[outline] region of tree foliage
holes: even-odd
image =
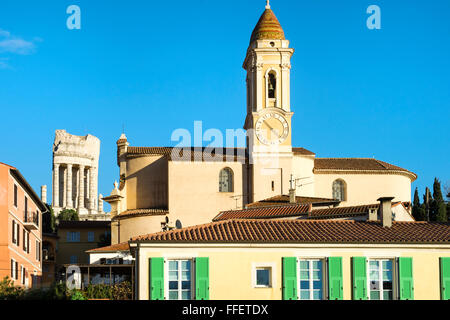
[[[65,209],[61,211],[58,216],[58,221],[79,221],[79,216],[77,211],[73,209]]]

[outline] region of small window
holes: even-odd
[[[169,268],[168,269],[169,276],[168,279],[168,294],[169,300],[192,300],[192,260],[169,260],[168,263]]]
[[[18,189],[16,184],[14,184],[14,205],[17,209],[18,205]]]
[[[95,237],[95,233],[93,232],[88,232],[88,242],[94,242]]]
[[[333,199],[341,201],[345,201],[346,199],[346,186],[344,181],[339,179],[340,180],[336,180],[333,182],[332,189]]]
[[[300,259],[299,262],[299,296],[300,300],[320,300],[324,299],[324,274],[323,261],[320,259]]]
[[[67,235],[67,242],[80,242],[80,232],[68,232]]]
[[[267,288],[272,286],[271,283],[271,274],[272,268],[270,267],[257,267],[256,270],[256,279],[255,286],[258,287],[265,287]]]
[[[268,83],[268,98],[271,99],[275,99],[276,97],[276,88],[277,84],[276,75],[274,72],[270,72],[269,74]]]
[[[28,222],[27,217],[28,219],[28,200],[26,196],[25,199],[25,210],[24,208],[25,218],[24,216],[25,220],[26,221]]]
[[[233,192],[233,173],[231,169],[227,168],[221,170],[219,178],[219,192],[225,193],[229,193]]]
[[[393,300],[393,261],[389,259],[377,259],[375,260],[369,260],[368,275],[369,287],[369,300]]]
[[[271,183],[271,187],[272,191],[275,191],[275,183],[273,180]]]
[[[40,262],[41,258],[41,248],[40,243],[37,239],[36,242],[36,260]]]

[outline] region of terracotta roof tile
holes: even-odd
[[[402,172],[406,173],[410,176],[415,180],[418,176],[416,174],[405,169],[382,161],[374,159],[368,158],[316,158],[314,164],[314,172],[321,171],[343,171],[347,170],[352,171],[354,170],[359,171]]]
[[[123,212],[113,218],[112,220],[118,220],[126,218],[134,217],[139,216],[164,216],[169,214],[169,210],[162,208],[149,208],[147,209],[131,209]]]
[[[309,155],[313,156],[316,154],[304,148],[294,147],[293,146],[292,151],[294,154],[295,155]]]
[[[234,219],[257,219],[280,218],[293,217],[302,215],[306,215],[310,210],[310,205],[306,204],[301,205],[286,205],[282,206],[262,207],[258,207],[249,209],[230,211],[225,211],[220,213],[212,220],[215,221]]]
[[[88,253],[93,253],[108,252],[125,251],[129,251],[129,244],[128,242],[125,242],[121,243],[105,247],[98,248],[86,251]]]
[[[306,243],[369,243],[440,244],[450,244],[450,223],[404,222],[393,222],[392,228],[384,228],[380,222],[365,222],[349,220],[226,220],[192,227],[147,235],[134,238],[129,242],[202,243]]]
[[[222,161],[239,161],[244,163],[247,160],[248,156],[245,148],[221,148],[215,149],[187,147],[188,148],[158,147],[129,147],[127,150],[127,156],[157,155],[162,156],[167,156],[170,161],[203,161],[207,162]],[[190,152],[190,156],[187,152],[186,151]]]
[[[274,206],[290,204],[290,199],[289,195],[281,195],[255,202],[247,205],[247,208]],[[297,204],[307,204],[328,205],[337,204],[341,202],[333,199],[323,198],[311,197],[297,196],[296,201]]]
[[[274,13],[271,9],[266,9],[263,13],[258,22],[252,33],[250,43],[251,43],[257,40],[262,40],[266,39],[275,40],[284,40],[285,38],[284,32],[279,22]]]
[[[338,207],[322,209],[314,209],[309,213],[308,218],[312,219],[323,218],[335,218],[347,216],[358,215],[362,215],[369,214],[369,209],[379,209],[380,204],[371,204],[367,205],[356,206],[344,207]]]

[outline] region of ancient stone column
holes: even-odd
[[[95,168],[91,167],[90,169],[89,167],[89,178],[90,182],[89,189],[89,209],[94,210],[95,208],[95,190],[94,186],[95,182]]]
[[[47,203],[47,187],[48,186],[44,185],[42,186],[41,187],[41,200],[43,203]]]
[[[63,174],[63,205],[62,203],[61,207],[67,207],[67,171],[68,173],[67,167],[64,167]]]
[[[53,207],[58,207],[60,206],[59,199],[59,186],[60,182],[59,171],[60,165],[58,164],[54,164],[53,175],[53,200]]]
[[[103,213],[103,199],[102,201],[103,195],[101,194],[99,194],[98,205],[98,211],[100,214]]]
[[[79,195],[78,202],[78,208],[80,209],[84,208],[85,204],[84,195],[85,194],[84,187],[85,168],[84,166],[80,165],[79,170],[78,195]]]
[[[72,176],[72,164],[67,164],[67,188],[66,190],[67,194],[66,198],[67,208],[72,208],[73,206],[73,202],[72,185],[73,181]]]

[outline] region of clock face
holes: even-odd
[[[277,113],[267,113],[258,120],[256,124],[256,135],[260,142],[266,145],[278,145],[283,143],[287,138],[289,134],[289,125],[285,118]]]

